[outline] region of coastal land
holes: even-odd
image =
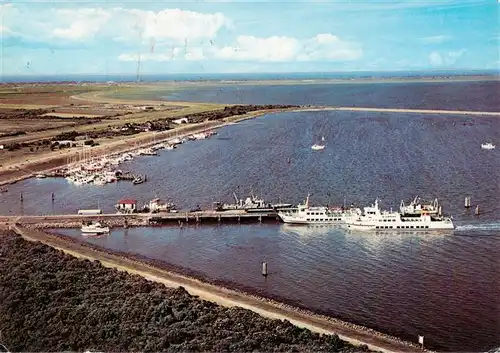
[[[277,105],[262,106],[189,102],[178,102],[149,99],[157,92],[173,92],[188,88],[205,87],[221,87],[228,85],[285,85],[325,83],[332,84],[352,83],[437,82],[485,81],[498,80],[498,76],[440,76],[436,77],[406,77],[337,79],[242,81],[213,81],[120,83],[13,83],[0,85],[0,186],[34,176],[38,173],[54,170],[78,159],[84,145],[94,157],[136,149],[173,137],[180,137],[271,113],[304,110],[338,110],[432,114],[448,114],[500,116],[500,112],[433,110],[392,108]],[[174,120],[186,118],[188,123],[177,124]],[[60,142],[75,141],[70,148]]]
[[[31,84],[5,85],[0,91],[0,111],[2,122],[0,133],[0,185],[14,182],[61,167],[80,158],[82,149],[86,147],[97,157],[131,150],[150,145],[172,137],[178,137],[216,128],[243,120],[275,112],[320,109],[366,109],[345,107],[260,106],[202,103],[157,101],[139,98],[147,96],[146,91],[168,86],[174,90],[204,83],[163,84],[109,84]],[[228,307],[239,306],[274,319],[285,319],[294,324],[319,333],[338,334],[339,338],[357,345],[364,344],[371,349],[387,352],[407,352],[420,351],[418,347],[364,328],[323,317],[269,300],[204,282],[200,279],[185,276],[142,259],[135,259],[129,254],[117,254],[82,243],[76,243],[64,237],[26,229],[10,224],[12,228],[28,240],[40,242],[79,258],[101,261],[102,265],[131,273],[173,287],[183,286],[191,295]],[[76,146],[62,147],[65,141],[74,142]],[[176,123],[179,118],[186,118],[188,123]],[[277,84],[275,80],[257,84]],[[292,81],[281,81],[285,84],[300,84]],[[402,109],[393,109],[389,111],[414,111]],[[318,351],[315,345],[311,350]],[[254,80],[247,84],[256,84]],[[431,111],[434,115],[440,111]]]
[[[0,185],[7,184],[31,177],[39,173],[54,170],[80,158],[83,146],[95,157],[138,149],[174,137],[179,137],[212,129],[268,113],[277,112],[299,108],[298,106],[272,105],[259,106],[253,105],[228,105],[205,103],[191,103],[109,98],[108,95],[120,92],[133,96],[135,92],[147,89],[141,86],[122,85],[116,86],[63,84],[46,85],[30,84],[11,85],[3,88],[0,92],[0,118],[2,122],[0,130]],[[180,123],[178,119],[186,120]]]

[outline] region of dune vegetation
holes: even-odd
[[[137,276],[104,267],[98,262],[78,259],[40,243],[27,242],[14,233],[4,232],[0,237],[0,330],[3,344],[12,351],[80,351],[89,349],[103,351],[206,351],[341,352],[368,351],[366,347],[355,347],[333,335],[322,335],[297,327],[286,321],[268,319],[242,308],[225,308],[190,295],[181,287],[173,289]]]

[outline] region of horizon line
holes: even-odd
[[[334,71],[301,71],[279,72],[272,71],[252,72],[234,72],[230,73],[224,72],[182,72],[174,73],[146,72],[139,75],[139,77],[145,76],[162,75],[248,75],[271,74],[279,75],[294,74],[338,74],[361,73],[402,73],[406,72],[413,73],[449,73],[453,72],[458,73],[476,72],[491,73],[500,73],[500,67],[495,69],[423,69],[407,70],[403,69],[387,70],[356,70]],[[46,77],[69,76],[132,76],[137,77],[136,73],[126,72],[128,73],[59,73],[51,74],[39,73],[41,74],[31,73],[3,74],[0,75],[0,79],[4,77]]]

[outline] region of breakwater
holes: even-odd
[[[163,224],[199,224],[244,223],[262,223],[266,222],[277,223],[278,217],[276,212],[256,212],[246,213],[245,211],[236,210],[232,211],[223,211],[219,212],[213,211],[185,212],[167,213],[169,212],[155,213],[107,214],[87,215],[73,215],[69,214],[40,216],[0,216],[0,223],[7,224],[18,224],[24,227],[33,229],[54,228],[79,228],[84,221],[100,221],[111,227],[143,226]]]

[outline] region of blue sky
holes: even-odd
[[[136,72],[139,56],[141,73],[205,73],[369,71],[460,69],[499,69],[500,2],[496,0],[468,0],[398,1],[394,0],[292,1],[192,1],[178,2],[160,1],[148,2],[103,0],[99,1],[68,0],[64,1],[0,1],[1,69],[2,75],[79,74],[131,74]]]

